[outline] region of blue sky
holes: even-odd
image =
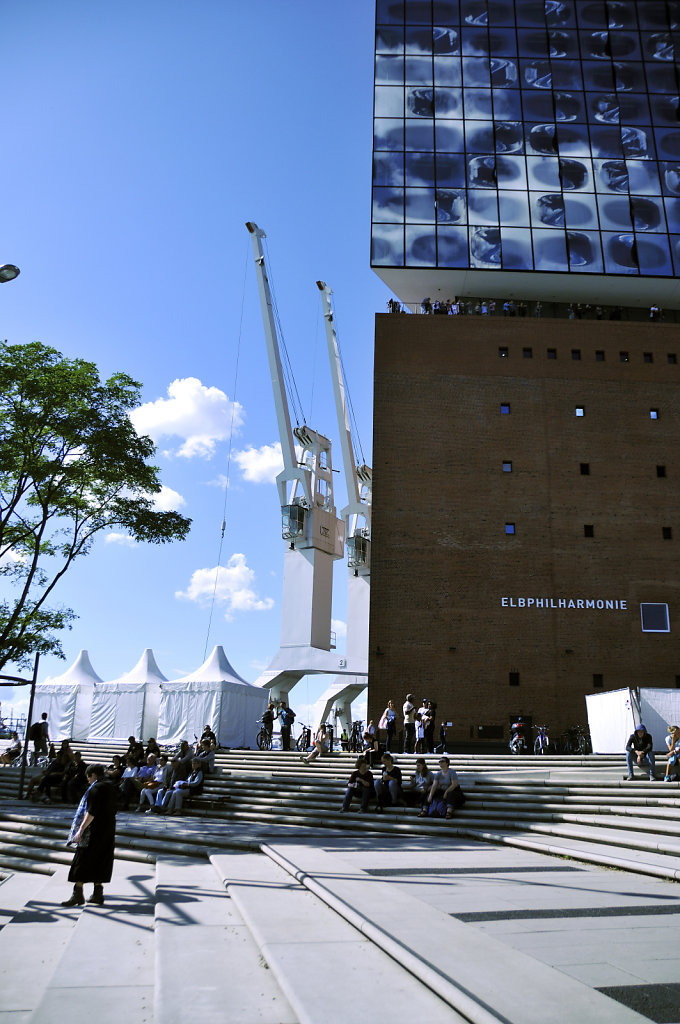
[[[333,289],[340,340],[365,459],[371,461],[373,313],[384,310],[389,292],[369,268],[373,5],[365,0],[276,2],[272,0],[125,0],[112,5],[82,0],[27,0],[3,6],[0,52],[5,86],[2,121],[4,176],[0,261],[20,265],[21,277],[0,292],[0,335],[14,344],[37,340],[97,363],[103,375],[124,370],[144,384],[141,422],[157,441],[166,503],[194,519],[187,542],[158,548],[102,539],[63,581],[57,598],[80,615],[71,632],[63,634],[66,661],[43,659],[40,678],[61,673],[85,647],[99,676],[111,679],[129,670],[148,645],[168,678],[189,672],[203,661],[210,609],[195,573],[215,568],[220,537],[232,402],[238,401],[222,562],[230,565],[213,618],[208,647],[222,643],[236,671],[252,682],[278,649],[283,556],[278,501],[266,449],[278,440],[258,298],[245,220],[255,220],[267,233],[274,286],[307,423],[334,439],[334,465],[342,468],[317,280],[325,279]],[[333,618],[345,622],[345,567],[337,563]],[[314,699],[327,681],[299,684],[291,700],[295,707]],[[345,482],[337,475],[336,506],[344,505]]]

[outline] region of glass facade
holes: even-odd
[[[589,0],[377,0],[375,75],[372,259],[373,267],[424,267],[669,277],[680,274],[680,2],[593,2]]]

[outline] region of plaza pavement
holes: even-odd
[[[0,1024],[149,1024],[223,1021],[238,1024],[343,1024],[378,1019],[388,1024],[409,1024],[468,1021],[472,1024],[632,1024],[647,1021],[680,1024],[680,887],[675,883],[515,848],[450,837],[360,835],[292,827],[216,823],[202,819],[160,820],[154,832],[219,837],[219,850],[202,859],[158,855],[156,864],[118,861],[104,908],[64,909],[58,905],[71,891],[62,865],[53,876],[9,875],[0,888]]]

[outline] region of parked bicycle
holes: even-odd
[[[592,748],[588,726],[574,725],[565,731],[560,738],[560,751],[567,754],[578,754],[583,756],[592,753]]]
[[[511,725],[512,735],[509,744],[510,752],[515,755],[525,754],[529,753],[528,747],[524,733],[524,723],[520,722],[516,722]]]
[[[300,734],[296,741],[295,748],[298,752],[303,753],[311,747],[311,728],[304,724],[300,723],[302,727],[301,733]]]
[[[257,722],[263,726],[258,733],[256,739],[257,746],[261,750],[272,750],[272,731],[265,726],[262,719],[258,719]]]
[[[363,721],[359,720],[353,721],[348,746],[349,752],[356,753],[360,753],[363,748]]]
[[[534,743],[534,754],[539,755],[546,755],[551,753],[551,745],[548,733],[548,728],[545,724],[540,726],[534,726],[538,734]]]

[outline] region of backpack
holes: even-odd
[[[37,741],[41,739],[42,735],[42,726],[40,721],[33,723],[30,728],[29,737],[30,741]]]

